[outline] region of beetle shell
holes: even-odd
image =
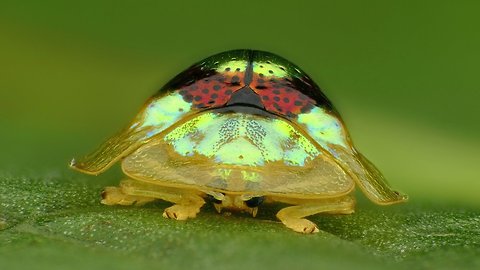
[[[328,197],[352,192],[354,181],[372,201],[381,204],[390,204],[406,200],[406,196],[392,190],[378,169],[355,149],[343,122],[332,104],[305,72],[285,59],[270,53],[252,50],[235,50],[214,55],[195,64],[175,77],[149,99],[130,125],[124,130],[104,143],[97,151],[81,159],[72,161],[71,166],[80,171],[91,174],[99,174],[124,157],[123,169],[130,177],[147,181],[162,181],[165,186],[169,184],[230,192],[261,194],[281,194],[285,196]],[[247,140],[257,148],[238,155],[238,149],[248,149],[242,140]],[[227,177],[225,171],[213,169],[224,165],[235,170]],[[237,185],[224,185],[235,180],[242,179]],[[213,147],[220,142],[228,146]],[[216,183],[214,179],[224,179],[223,183]],[[192,172],[206,176],[197,178]],[[264,139],[254,137],[264,133]],[[279,149],[279,154],[270,154]],[[191,169],[188,165],[195,164]]]

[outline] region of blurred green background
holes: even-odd
[[[106,174],[95,178],[68,171],[67,164],[72,157],[85,154],[129,122],[146,99],[171,78],[194,62],[221,51],[239,48],[251,48],[269,51],[287,58],[302,68],[317,82],[341,113],[358,148],[380,168],[394,187],[410,195],[411,202],[449,204],[476,208],[480,207],[480,147],[479,100],[480,26],[478,1],[193,1],[12,1],[0,0],[0,170],[3,175],[76,178],[83,183],[115,183],[120,175],[118,167]]]

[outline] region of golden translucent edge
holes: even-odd
[[[365,196],[373,202],[379,205],[390,205],[408,201],[408,196],[392,189],[381,172],[364,156],[356,150],[350,135],[343,120],[339,115],[334,115],[341,123],[344,129],[347,143],[350,148],[347,154],[355,159],[353,160],[360,164],[364,171],[367,172],[370,177],[366,178],[361,178],[355,173],[347,168],[352,168],[347,164],[338,164],[347,172],[351,175]],[[368,189],[368,184],[373,187],[376,194],[372,193],[372,190]]]
[[[367,198],[373,202],[380,205],[388,205],[406,202],[409,196],[393,190],[388,184],[385,178],[379,170],[365,157],[357,151],[355,147],[344,122],[338,114],[332,113],[331,115],[338,119],[341,123],[344,131],[348,148],[345,148],[331,144],[330,146],[335,149],[343,151],[349,157],[349,161],[356,163],[352,165],[344,160],[333,157],[331,153],[326,150],[304,130],[302,126],[297,123],[291,122],[289,123],[310,140],[317,148],[322,150],[322,153],[326,153],[331,158],[348,174],[353,178],[355,182],[360,188]],[[366,176],[367,177],[361,177],[353,171],[353,165],[362,168]]]
[[[193,189],[198,191],[201,190],[216,191],[231,194],[251,194],[257,196],[270,195],[281,196],[287,194],[291,197],[298,198],[335,198],[349,193],[355,188],[355,182],[351,177],[340,165],[326,153],[322,157],[318,157],[330,163],[346,175],[348,182],[343,189],[338,190],[333,193],[322,193],[316,192],[306,193],[304,192],[300,193],[293,191],[282,191],[280,190],[272,191],[265,187],[260,190],[236,190],[212,187],[205,183],[198,183],[192,184],[177,182],[172,183],[171,181],[165,180],[156,176],[146,176],[134,170],[129,170],[130,167],[123,162],[122,167],[123,173],[133,179],[161,186]],[[261,173],[267,171],[279,171],[275,168],[280,167],[284,168],[285,164],[281,161],[271,162],[263,166],[254,167],[246,165],[236,165],[218,164],[212,161],[208,158],[202,155],[196,155],[187,157],[178,156],[180,163],[203,163],[202,167],[219,169],[223,168],[228,169],[244,170],[248,171]],[[151,141],[147,147],[151,147],[151,144],[156,145],[164,144],[162,138],[157,138]],[[171,157],[179,154],[170,148],[166,148],[164,154]],[[315,168],[311,163],[306,166],[300,167],[292,167],[290,170],[302,171],[306,168]],[[145,154],[135,152],[130,155],[137,155],[144,156]],[[125,160],[128,164],[129,155]],[[306,179],[316,179],[311,176]],[[136,151],[142,151],[141,147]]]
[[[128,128],[126,128],[117,134],[109,138],[103,143],[93,152],[77,160],[74,158],[70,163],[69,167],[80,172],[91,175],[98,175],[104,172],[108,169],[115,163],[131,153],[137,149],[142,145],[149,142],[153,138],[167,133],[173,129],[175,125],[167,127],[162,131],[155,135],[149,138],[146,138],[149,131],[151,131],[155,128],[151,127],[133,128],[131,127],[141,127],[143,114],[151,101],[149,100],[142,108],[135,118],[130,124]],[[193,113],[186,113],[184,117],[176,123],[182,123],[188,121],[197,115]]]
[[[139,143],[128,139],[131,139],[134,132],[130,129],[125,129],[118,134],[110,138],[102,144],[101,144],[99,148],[92,153],[85,156],[80,159],[71,159],[70,168],[89,175],[97,175],[102,173],[123,157],[127,153],[133,152],[137,147]]]
[[[404,202],[408,201],[408,195],[395,191],[389,187],[386,181],[383,176],[377,168],[365,157],[362,154],[358,153],[361,159],[361,164],[367,166],[366,171],[375,173],[375,174],[368,183],[376,187],[376,191],[383,191],[384,197],[390,200],[381,200],[373,195],[368,189],[364,180],[357,179],[357,183],[358,185],[365,195],[372,201],[380,205],[390,205]]]
[[[143,182],[171,188],[187,189],[189,190],[200,191],[206,193],[213,191],[214,192],[218,192],[230,195],[243,195],[266,196],[270,196],[290,198],[303,199],[324,199],[341,197],[349,194],[353,192],[356,186],[352,184],[350,188],[343,192],[338,193],[333,195],[317,195],[311,194],[289,193],[261,193],[257,191],[253,192],[243,191],[232,191],[220,189],[210,188],[202,188],[196,185],[181,184],[177,184],[156,180],[151,180],[145,177],[137,176],[130,174],[121,167],[124,174],[132,179]]]

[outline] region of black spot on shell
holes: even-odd
[[[297,100],[297,101],[294,102],[294,105],[296,106],[300,106],[304,103],[302,102]]]
[[[280,102],[280,98],[277,96],[276,95],[273,99],[278,102],[279,100]]]
[[[240,82],[240,78],[237,76],[233,76],[231,80],[231,83],[234,84],[239,84]]]
[[[274,92],[272,93],[279,95],[280,93],[280,91],[276,89],[272,91]]]
[[[273,103],[273,106],[280,112],[282,112],[282,108],[276,103]]]
[[[194,99],[195,101],[199,101],[203,98],[200,96],[195,96]]]
[[[211,98],[214,99],[218,98],[218,95],[215,93],[211,95]]]
[[[213,90],[217,91],[221,89],[221,86],[219,85],[214,85],[213,88]]]
[[[225,68],[225,71],[230,71],[230,67],[226,67],[228,68]]]
[[[283,100],[285,103],[289,103],[290,101],[286,96]]]
[[[269,97],[267,96],[262,96],[262,99],[266,101],[267,100],[269,100]]]
[[[275,73],[272,71],[274,70],[272,70],[267,71],[271,74]]]
[[[191,102],[193,101],[193,96],[191,94],[187,94],[184,99],[186,100],[184,101]]]
[[[206,88],[201,91],[205,94],[208,94],[209,93],[209,89],[207,88]]]
[[[225,91],[226,96],[227,95],[231,95],[233,91],[230,89],[229,89]]]
[[[236,70],[238,73],[241,69],[240,68],[236,68]]]

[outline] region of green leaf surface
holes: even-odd
[[[432,205],[407,204],[391,207],[378,207],[361,200],[357,213],[350,215],[318,215],[311,218],[323,229],[317,235],[302,235],[285,228],[274,216],[280,205],[265,205],[256,219],[236,212],[230,215],[216,213],[211,206],[206,206],[196,219],[182,222],[164,219],[161,214],[167,204],[163,202],[152,203],[142,207],[115,207],[100,205],[99,200],[101,186],[81,183],[63,177],[37,178],[2,176],[0,183],[1,208],[0,259],[0,269],[63,269],[67,266],[72,269],[99,269],[107,267],[118,269],[139,269],[149,267],[176,269],[205,269],[209,268],[228,269],[308,269],[331,268],[384,269],[388,265],[389,269],[422,268],[443,269],[480,267],[480,210]]]

